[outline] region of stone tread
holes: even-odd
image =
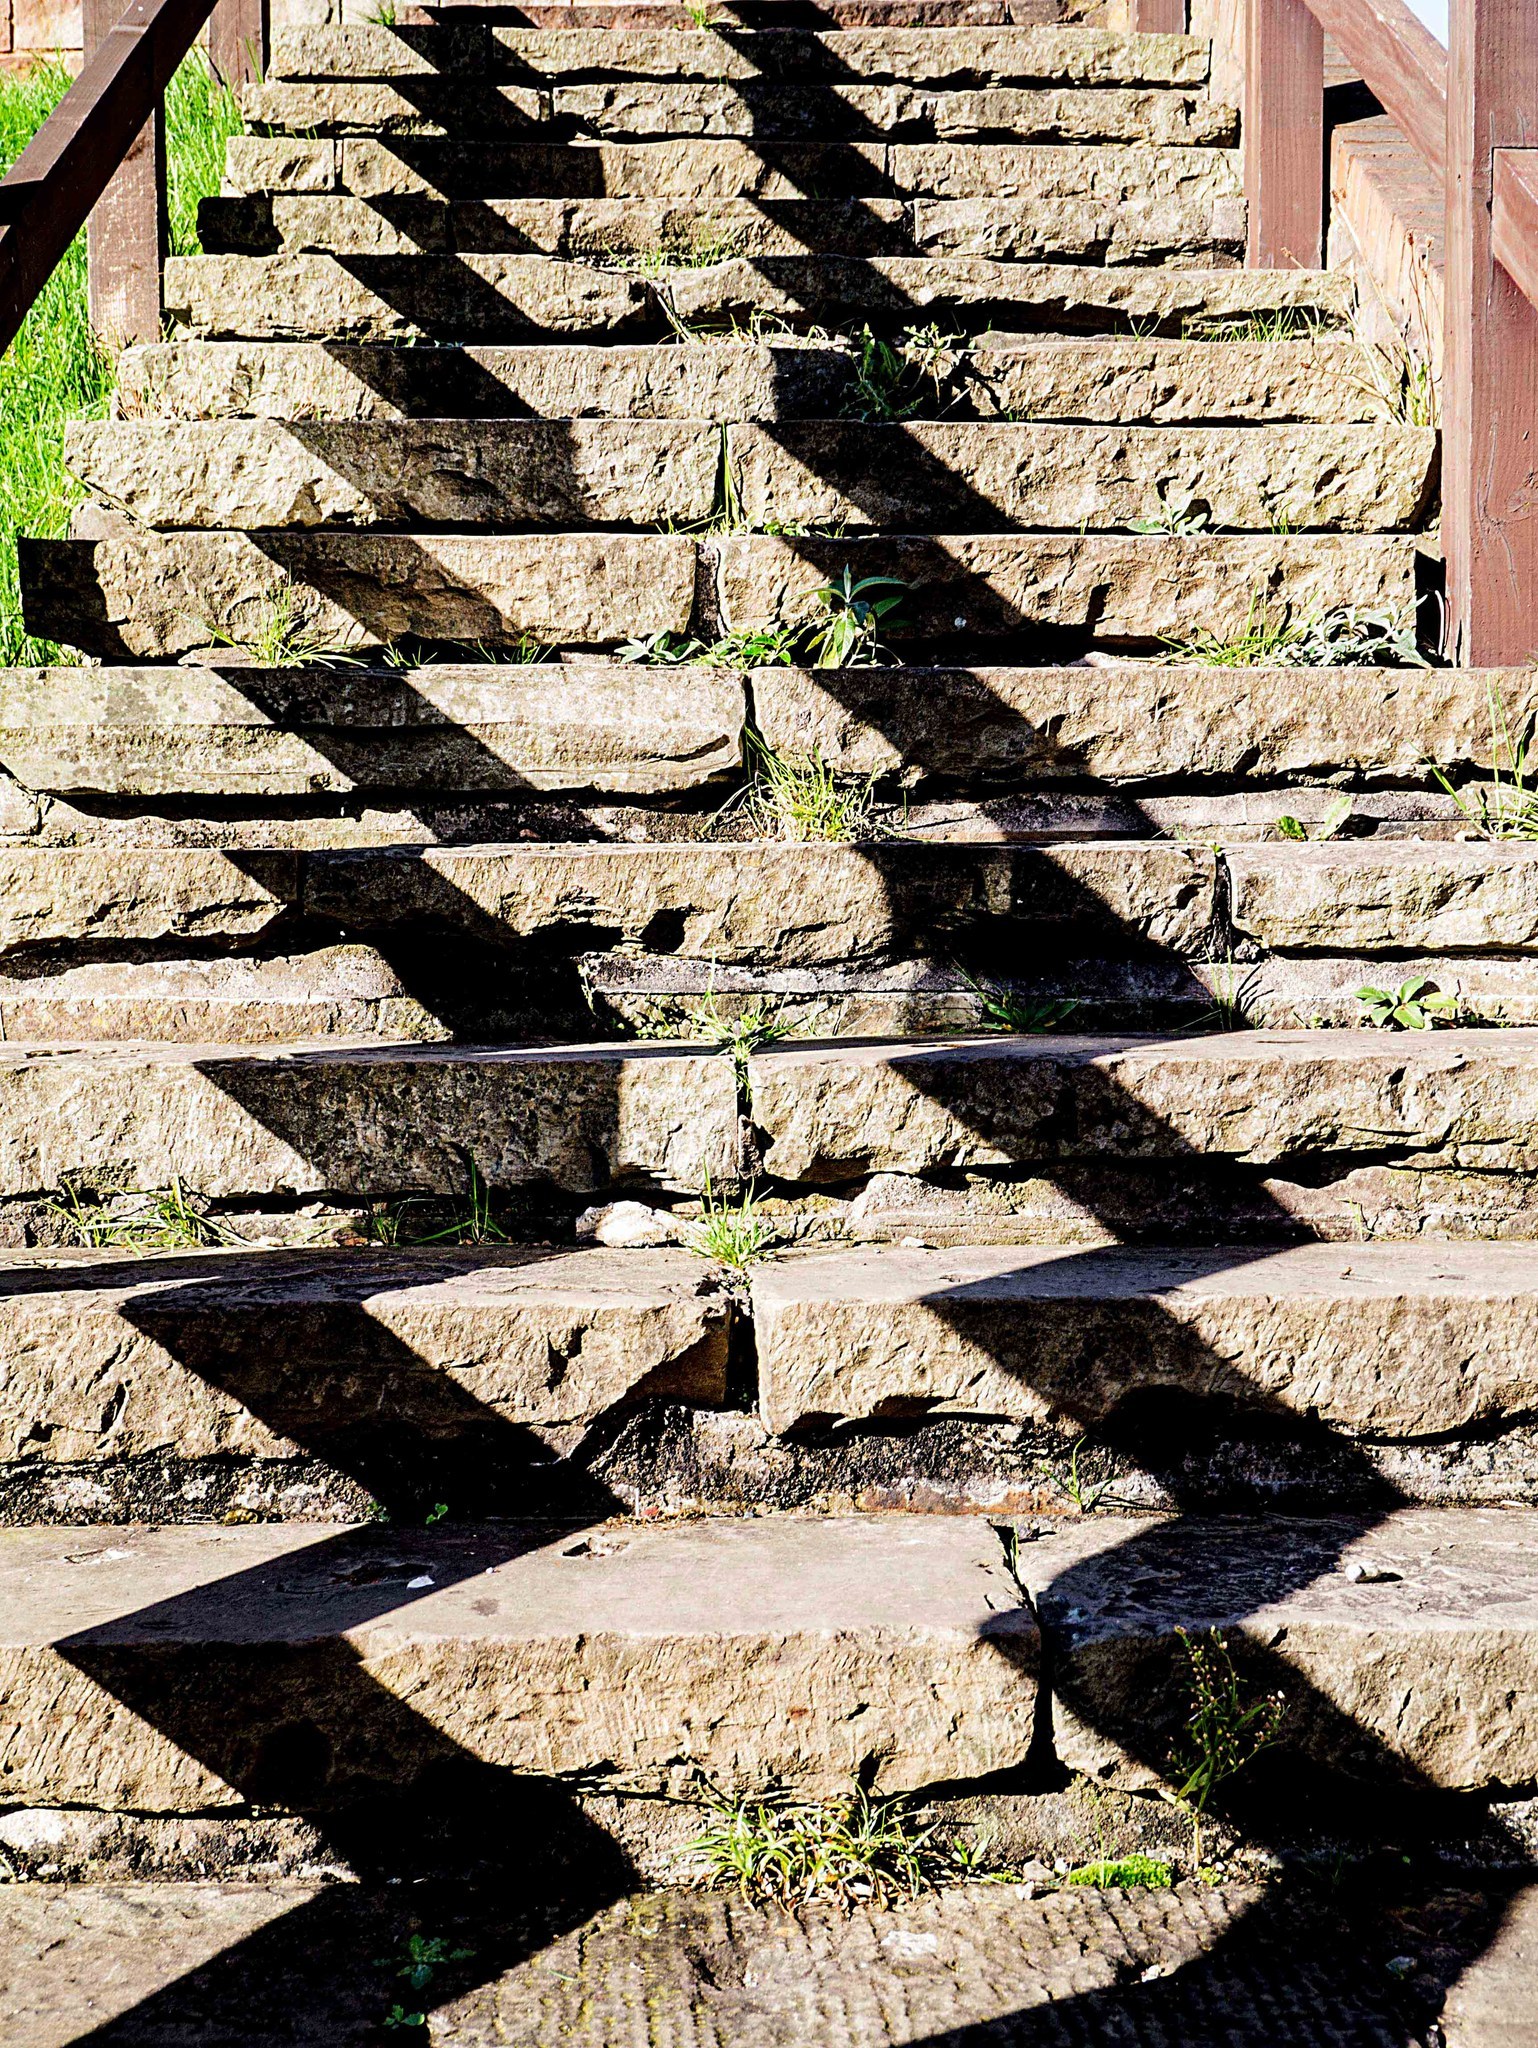
[[[1023,1762],[1034,1725],[1038,1634],[992,1529],[980,1519],[783,1519],[674,1525],[324,1533],[299,1525],[0,1531],[0,1759],[10,1800],[164,1812],[230,1808],[250,1796],[276,1732],[307,1716],[324,1735],[328,1761],[310,1796],[327,1805],[372,1783],[395,1794],[426,1769],[461,1759],[541,1777],[619,1768],[625,1782],[684,1790],[699,1770],[726,1788],[781,1781],[833,1795],[863,1773],[891,1792],[929,1783],[941,1754],[966,1778]]]
[[[116,404],[122,418],[203,420],[263,417],[317,421],[503,417],[754,420],[831,417],[857,404],[851,350],[831,345],[754,345],[468,346],[425,353],[375,344],[188,341],[135,346],[120,356]],[[1363,351],[1349,339],[1270,343],[1149,341],[1042,336],[1015,347],[980,348],[959,356],[941,385],[948,414],[1115,423],[1134,417],[1159,425],[1235,422],[1327,421],[1361,425],[1384,417]]]
[[[1104,1892],[1078,1885],[1029,1898],[1022,1887],[971,1886],[883,1907],[760,1907],[729,1894],[651,1892],[570,1907],[509,1900],[503,1885],[412,1890],[253,1878],[236,1885],[164,1882],[11,1884],[0,1893],[0,2020],[11,2048],[68,2048],[90,2030],[108,2030],[122,2048],[162,2048],[169,2034],[264,2048],[374,2048],[395,1989],[374,1958],[401,1955],[424,1921],[468,1952],[424,1996],[433,2048],[563,2048],[585,2038],[612,2048],[650,2048],[660,2029],[676,2048],[887,2048],[974,2036],[1020,2048],[1048,2037],[1062,2048],[1226,2047],[1235,2040],[1308,2042],[1310,2048],[1399,2048],[1437,2011],[1447,2048],[1532,2048],[1533,2030],[1514,2015],[1526,2000],[1538,1927],[1538,1892],[1453,1894],[1462,1915],[1354,1891],[1349,1917],[1281,1889],[1242,1883]],[[1383,1962],[1406,1954],[1415,1968],[1409,1986]]]
[[[755,1271],[751,1288],[762,1416],[780,1433],[816,1422],[941,1413],[1004,1416],[1091,1431],[1115,1425],[1121,1408],[1165,1397],[1310,1418],[1351,1436],[1407,1438],[1447,1435],[1528,1416],[1536,1404],[1531,1362],[1538,1325],[1538,1247],[1530,1245],[1311,1245],[1188,1249],[977,1246],[944,1250],[894,1246],[786,1256]]]
[[[631,340],[674,333],[678,322],[720,327],[759,316],[783,319],[793,327],[859,321],[961,320],[1020,328],[1113,327],[1136,321],[1176,335],[1192,323],[1236,321],[1283,308],[1341,325],[1348,309],[1339,274],[999,263],[980,258],[770,257],[663,271],[653,276],[529,255],[404,256],[351,259],[305,256],[174,256],[163,268],[167,315],[192,337],[361,341],[425,336],[458,342],[527,340],[542,334]]]
[[[7,1363],[0,1395],[0,1461],[72,1465],[83,1460],[274,1458],[318,1452],[381,1428],[439,1440],[589,1426],[642,1400],[660,1398],[718,1407],[725,1401],[729,1304],[709,1266],[685,1249],[615,1251],[432,1247],[420,1250],[301,1253],[230,1248],[168,1255],[103,1252],[0,1255],[0,1349]]]
[[[249,644],[270,627],[276,603],[296,603],[309,631],[339,652],[417,639],[497,646],[534,639],[563,646],[610,646],[658,631],[687,634],[695,614],[698,564],[713,563],[719,611],[741,628],[802,617],[831,577],[892,574],[910,586],[903,612],[908,634],[929,641],[1017,639],[1037,627],[1064,628],[1102,647],[1148,647],[1190,631],[1195,619],[1212,635],[1239,634],[1253,624],[1256,604],[1270,599],[1306,617],[1349,602],[1403,616],[1414,606],[1420,543],[1414,535],[1148,535],[892,534],[794,540],[755,534],[702,543],[690,535],[562,532],[518,535],[304,531],[255,537],[227,531],[156,534],[124,523],[101,539],[23,540],[19,546],[28,630],[114,663],[173,657],[219,640]]]
[[[678,421],[513,420],[310,423],[306,421],[69,422],[64,459],[91,493],[154,528],[301,529],[324,525],[622,526],[706,525],[728,464],[744,525],[761,531],[771,522],[932,531],[1128,529],[1166,517],[1166,498],[1181,491],[1202,506],[1213,531],[1393,531],[1421,525],[1435,484],[1436,432],[1384,422],[1359,426],[1130,427],[1003,422],[788,422],[773,428]]]

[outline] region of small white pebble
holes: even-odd
[[[423,1574],[409,1580],[407,1584],[407,1590],[419,1590],[433,1587],[435,1582],[432,1576],[428,1574]]]

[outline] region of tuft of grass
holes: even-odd
[[[1260,596],[1251,603],[1243,626],[1234,635],[1224,636],[1201,630],[1188,639],[1165,639],[1163,660],[1168,664],[1213,667],[1430,667],[1418,644],[1413,613],[1352,606],[1337,607],[1299,620],[1289,610]]]
[[[977,998],[982,1014],[980,1021],[986,1028],[1025,1035],[1037,1035],[1055,1031],[1080,1005],[1078,999],[1026,999],[1008,985],[978,981],[961,968],[961,977]]]
[[[243,639],[208,621],[199,622],[213,644],[247,651],[257,666],[271,668],[348,665],[360,665],[362,657],[347,650],[341,643],[315,626],[310,605],[292,584],[285,584],[259,613],[254,626]]]
[[[793,1035],[794,1025],[784,1014],[784,1000],[771,1006],[768,998],[760,996],[731,1016],[722,1010],[715,988],[711,986],[691,1017],[695,1035],[727,1051],[742,1076],[748,1056],[762,1045],[773,1043]]]
[[[1393,988],[1363,987],[1356,992],[1356,999],[1363,1007],[1369,1024],[1387,1029],[1430,1030],[1441,1024],[1453,1024],[1460,1009],[1458,997],[1437,990],[1435,984],[1426,977],[1414,977]]]
[[[1285,306],[1232,316],[1196,316],[1184,321],[1183,338],[1191,340],[1228,341],[1271,343],[1301,340],[1313,341],[1337,331],[1319,309],[1306,306]]]
[[[389,1247],[441,1244],[465,1245],[504,1244],[512,1241],[495,1219],[492,1197],[474,1165],[469,1165],[469,1193],[463,1201],[445,1203],[437,1198],[418,1196],[372,1206],[364,1221],[364,1233],[372,1242]],[[430,1229],[419,1229],[413,1226],[413,1214],[426,1208],[435,1219],[448,1207],[448,1220]]]
[[[1174,1779],[1173,1799],[1187,1811],[1193,1829],[1193,1860],[1201,1866],[1201,1825],[1215,1791],[1242,1771],[1277,1740],[1286,1712],[1286,1700],[1279,1692],[1253,1697],[1236,1671],[1222,1632],[1212,1628],[1203,1639],[1177,1628],[1188,1662],[1189,1712],[1182,1732],[1170,1750],[1169,1767]]]
[[[790,1905],[821,1899],[843,1904],[887,1904],[964,1880],[1007,1876],[982,1870],[980,1853],[933,1823],[921,1825],[904,1798],[879,1799],[859,1790],[846,1799],[818,1803],[798,1802],[783,1794],[746,1795],[732,1800],[710,1789],[703,1799],[709,1818],[701,1833],[684,1847],[697,1882],[702,1888],[735,1889],[744,1897]]]
[[[794,755],[773,750],[752,728],[746,728],[744,749],[750,774],[748,783],[723,805],[718,820],[738,809],[760,836],[795,843],[850,844],[894,835],[876,814],[874,790],[878,776],[863,778],[840,775],[816,754]]]
[[[1169,1889],[1174,1882],[1172,1867],[1163,1860],[1140,1853],[1133,1853],[1119,1858],[1102,1858],[1069,1871],[1063,1879],[1064,1885],[1114,1889],[1142,1887],[1157,1889]]]
[[[1503,700],[1492,685],[1488,694],[1492,732],[1490,784],[1467,791],[1456,788],[1436,763],[1427,764],[1445,793],[1450,796],[1472,830],[1486,840],[1538,840],[1538,780],[1533,771],[1534,736],[1531,727],[1515,733]]]
[[[1211,518],[1210,507],[1196,499],[1195,493],[1186,487],[1166,482],[1158,487],[1158,510],[1147,517],[1130,522],[1130,531],[1141,534],[1167,534],[1189,536],[1203,532],[1208,526]]]
[[[720,668],[749,668],[791,665],[796,657],[795,634],[792,628],[773,624],[732,632],[709,644],[665,631],[658,632],[626,642],[616,649],[616,659],[650,665],[695,665]]]
[[[707,1172],[702,1194],[700,1218],[684,1226],[683,1241],[687,1249],[737,1272],[744,1272],[750,1265],[768,1257],[779,1239],[775,1225],[761,1213],[751,1184],[735,1202],[715,1193]]]
[[[28,635],[23,624],[16,570],[16,537],[62,537],[82,490],[62,462],[63,426],[71,418],[101,418],[108,409],[116,376],[114,353],[94,335],[88,319],[85,238],[82,233],[65,253],[0,362],[0,666],[46,664],[66,658],[57,644]],[[192,51],[166,91],[166,120],[169,230],[172,253],[198,254],[197,202],[219,189],[226,138],[243,127],[234,97],[212,77],[202,51]],[[74,82],[65,64],[51,57],[20,74],[0,77],[0,170],[8,168]]]
[[[1440,396],[1435,376],[1428,361],[1413,350],[1407,339],[1401,338],[1395,345],[1363,344],[1363,373],[1358,380],[1360,387],[1378,399],[1389,417],[1398,423],[1416,427],[1434,428],[1440,425]]]
[[[88,1192],[66,1179],[58,1197],[45,1205],[65,1222],[80,1245],[95,1249],[127,1249],[141,1252],[232,1246],[245,1242],[238,1233],[209,1215],[206,1200],[188,1188],[175,1174],[167,1187],[156,1189],[106,1187]]]

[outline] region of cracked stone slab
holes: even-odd
[[[412,1252],[207,1251],[167,1254],[0,1255],[0,1461],[79,1465],[162,1455],[177,1459],[294,1457],[302,1448],[348,1466],[376,1438],[456,1440],[581,1426],[652,1397],[719,1407],[726,1395],[728,1305],[704,1261],[683,1250],[549,1252],[438,1247]]]
[[[774,668],[751,673],[756,724],[769,747],[815,755],[841,774],[900,775],[912,785],[939,779],[967,787],[1040,778],[1061,782],[1172,778],[1354,775],[1419,779],[1431,763],[1447,773],[1491,768],[1490,693],[1506,704],[1514,730],[1538,713],[1538,682],[1529,670],[1225,669],[1139,663],[1085,667],[867,668],[833,671]],[[1288,848],[1243,849],[1229,845],[1224,853],[1239,884],[1236,903],[1257,886],[1275,917],[1293,913],[1304,874],[1277,888],[1277,878],[1292,873]],[[1305,873],[1357,858],[1357,848],[1330,845],[1299,849]],[[1393,862],[1398,856],[1382,844],[1359,849],[1365,862]],[[1488,846],[1446,848],[1451,858],[1498,853]],[[1312,793],[1280,796],[1281,808]],[[1408,847],[1410,874],[1421,853]],[[1229,839],[1215,818],[1211,836]]]
[[[1238,933],[1279,950],[1424,949],[1530,952],[1538,948],[1538,847],[1524,842],[1473,842],[1365,844],[1236,847],[1226,857],[1232,881],[1232,920]]]
[[[9,1800],[174,1812],[233,1806],[259,1789],[265,1805],[329,1804],[463,1759],[540,1777],[617,1769],[627,1786],[684,1787],[698,1770],[725,1789],[783,1782],[809,1794],[836,1794],[857,1779],[889,1793],[1022,1764],[1034,1725],[1037,1632],[987,1523],[949,1518],[779,1519],[684,1524],[327,1534],[291,1525],[0,1531],[0,1767]],[[300,1759],[288,1734],[298,1725],[314,1731]]]
[[[694,604],[697,544],[691,537],[655,534],[354,534],[336,531],[251,536],[225,532],[158,535],[124,524],[100,540],[23,540],[19,546],[29,630],[116,662],[174,657],[218,639],[248,646],[270,628],[277,606],[288,603],[317,643],[341,651],[414,637],[475,644],[611,642],[656,631],[686,633]]]
[[[1204,630],[1219,635],[1243,632],[1258,603],[1277,602],[1307,616],[1347,602],[1369,604],[1403,616],[1414,607],[1417,542],[1410,536],[1089,535],[889,534],[789,541],[765,535],[724,538],[719,544],[718,590],[724,613],[737,626],[799,615],[813,600],[815,591],[848,566],[856,580],[872,575],[894,575],[909,586],[900,614],[912,634],[937,638],[995,638],[1042,626],[1077,628],[1104,646],[1134,646],[1181,638],[1199,618]]]
[[[731,40],[707,30],[596,28],[478,28],[455,21],[404,36],[384,26],[294,27],[275,32],[266,77],[283,80],[375,79],[455,73],[555,80],[590,75],[685,81],[768,78],[890,79],[958,87],[1010,82],[1195,86],[1207,81],[1210,48],[1205,38],[1164,34],[1132,36],[1085,28],[980,26],[842,29],[830,34],[790,27]]]
[[[174,1175],[208,1196],[349,1194],[371,1200],[421,1192],[464,1195],[473,1172],[492,1190],[534,1181],[583,1194],[628,1181],[698,1188],[732,1181],[737,1164],[737,1103],[731,1063],[690,1046],[441,1047],[342,1039],[255,1049],[187,1045],[0,1046],[0,1193],[49,1195],[72,1179],[91,1187],[106,1172],[122,1184],[150,1189],[168,1186]]]
[[[829,963],[911,947],[943,951],[964,932],[971,940],[1099,923],[1137,939],[1196,950],[1209,932],[1214,912],[1214,864],[1209,849],[1161,844],[992,849],[972,846],[731,843],[713,845],[454,847],[316,855],[307,869],[303,895],[307,914],[361,932],[435,918],[490,928],[498,938],[539,938],[567,946],[618,945],[730,962]]]
[[[1217,1522],[1088,1518],[1018,1547],[1019,1569],[1051,1644],[1056,1752],[1065,1765],[1117,1786],[1148,1785],[1168,1776],[1169,1745],[1189,1712],[1188,1660],[1177,1632],[1222,1631],[1245,1684],[1281,1694],[1287,1710],[1277,1739],[1290,1764],[1422,1788],[1469,1790],[1530,1784],[1538,1768],[1538,1513],[1499,1509],[1409,1509],[1354,1517]]]
[[[1448,1435],[1525,1415],[1535,1406],[1531,1361],[1538,1336],[1538,1250],[1526,1245],[1354,1245],[1180,1249],[975,1246],[945,1250],[887,1247],[788,1257],[756,1270],[751,1283],[762,1416],[780,1434],[815,1422],[941,1413],[1000,1416],[1094,1430],[1131,1403],[1173,1397],[1320,1420],[1331,1429],[1383,1439]]]
[[[834,1182],[871,1172],[920,1173],[1032,1163],[1230,1160],[1252,1165],[1364,1151],[1421,1166],[1530,1171],[1538,1162],[1538,1033],[1516,1029],[1405,1034],[1350,1030],[1240,1032],[1203,1038],[1081,1038],[1068,1036],[759,1049],[748,1062],[751,1095],[766,1171],[788,1181]]]
[[[576,791],[646,794],[701,787],[740,768],[745,699],[741,679],[728,671],[592,665],[576,668],[551,662],[520,665],[433,665],[384,675],[353,670],[167,667],[0,670],[0,764],[29,790],[137,794],[306,794],[367,788]]]
[[[1190,323],[1243,320],[1258,312],[1291,307],[1341,325],[1349,311],[1339,274],[1009,263],[970,257],[773,257],[728,260],[698,269],[668,269],[651,276],[531,255],[423,255],[342,259],[320,255],[175,257],[163,267],[167,317],[193,337],[362,341],[428,336],[450,341],[517,341],[548,333],[634,339],[674,332],[663,299],[677,320],[715,326],[772,314],[796,326],[878,320],[913,323],[920,315],[1012,328],[1104,328],[1138,320],[1178,334]]]

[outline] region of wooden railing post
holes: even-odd
[[[1187,27],[1186,0],[1130,0],[1130,23],[1133,33],[1185,33]]]
[[[159,105],[131,145],[87,222],[88,298],[91,326],[108,344],[159,339],[161,327],[161,266],[165,250],[165,169],[163,113]],[[83,52],[88,60],[124,13],[124,0],[83,0]]]
[[[1447,118],[1445,303],[1443,358],[1443,542],[1447,583],[1447,652],[1465,665],[1524,663],[1538,648],[1538,311],[1493,256],[1492,190],[1497,149],[1538,144],[1538,0],[1450,0]]]
[[[1243,154],[1248,220],[1247,261],[1252,268],[1315,268],[1321,261],[1324,178],[1323,95],[1323,31],[1304,0],[1247,0],[1244,49]]]
[[[268,53],[268,8],[265,0],[218,0],[209,21],[209,56],[213,69],[226,84],[233,86],[260,78],[265,71]]]

